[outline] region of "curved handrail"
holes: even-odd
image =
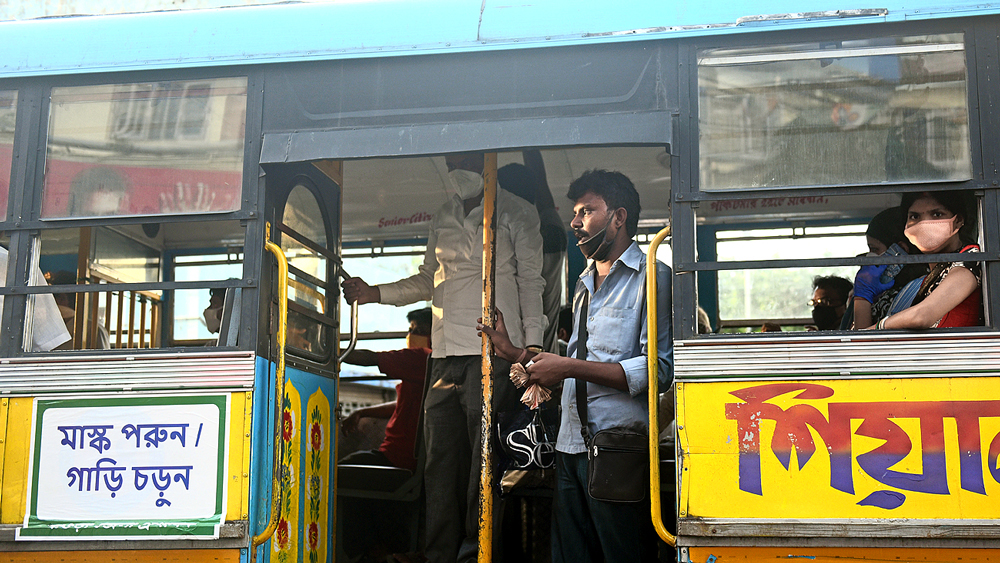
[[[283,432],[282,405],[284,395],[285,371],[285,351],[287,331],[288,261],[280,247],[270,241],[271,225],[266,223],[265,249],[274,254],[278,265],[278,312],[277,341],[278,347],[275,380],[275,433],[274,456],[272,468],[272,484],[271,507],[268,526],[258,535],[253,537],[251,544],[250,563],[255,563],[258,547],[270,539],[277,527],[282,501],[280,489],[284,446]]]
[[[358,330],[358,303],[356,300],[351,303],[351,339],[347,347],[338,358],[338,363],[342,363],[346,358],[355,348],[357,344],[359,335]],[[339,269],[339,276],[343,278],[345,281],[351,277],[341,266]]]
[[[658,294],[656,256],[658,245],[672,232],[668,226],[658,232],[651,242],[647,251],[646,283],[647,288],[647,356],[649,412],[649,444],[651,517],[653,525],[661,539],[671,547],[676,547],[676,537],[667,530],[662,521],[662,509],[660,499],[660,475],[658,429],[658,419],[659,395],[656,391],[658,387],[658,327],[657,298]]]

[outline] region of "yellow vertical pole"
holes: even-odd
[[[647,251],[646,283],[647,287],[647,337],[648,347],[647,366],[648,372],[649,444],[651,518],[655,529],[660,538],[671,547],[676,546],[676,537],[668,531],[662,521],[662,511],[660,495],[660,475],[658,433],[658,411],[659,407],[658,380],[658,296],[656,250],[661,242],[670,235],[671,229],[667,225],[652,240]]]
[[[479,494],[479,518],[478,559],[479,563],[490,563],[492,559],[493,529],[493,456],[491,436],[492,420],[493,374],[493,349],[491,341],[484,332],[482,339],[482,382],[481,455],[481,464]],[[494,291],[496,260],[495,255],[496,243],[495,236],[497,177],[497,154],[494,152],[485,154],[484,171],[484,228],[483,279],[483,323],[492,328],[495,299]]]

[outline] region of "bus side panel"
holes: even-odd
[[[334,475],[333,455],[335,443],[336,381],[287,366],[285,394],[282,410],[282,439],[286,441],[282,463],[284,468],[280,486],[282,501],[276,531],[262,549],[258,561],[320,563],[328,560],[332,553],[331,537],[333,522],[332,488]],[[274,440],[274,432],[270,430],[273,418],[273,383],[274,364],[258,358],[259,375],[264,374],[272,379],[258,382],[258,389],[269,389],[270,393],[258,393],[256,409],[261,415],[254,418],[254,452],[255,456],[252,489],[257,492],[251,502],[256,529],[251,532],[257,535],[266,528],[270,511],[272,451],[270,447]],[[268,395],[272,398],[269,406],[259,402]]]
[[[758,547],[715,547],[695,547],[687,548],[688,558],[681,563],[726,563],[771,562],[779,560],[807,560],[811,563],[827,563],[842,562],[846,560],[876,563],[898,563],[902,561],[956,562],[961,561],[975,561],[979,563],[1000,562],[1000,550],[994,549],[903,548],[860,548]]]
[[[753,535],[754,526],[791,519],[818,524],[810,533],[833,536],[851,532],[824,523],[890,520],[895,524],[890,533],[875,526],[865,529],[867,537],[920,536],[913,528],[944,520],[975,527],[995,518],[1000,486],[997,456],[1000,451],[1000,377],[963,374],[933,377],[850,379],[812,379],[793,381],[689,381],[678,384],[678,404],[684,495],[680,509],[680,528],[687,534]],[[800,526],[786,526],[781,535],[795,535]]]
[[[0,492],[0,521],[4,524],[22,524],[25,518],[26,494],[29,481],[28,468],[31,445],[31,427],[33,398],[13,398],[8,400],[6,431],[4,433],[3,480]]]
[[[230,482],[227,490],[226,511],[226,521],[247,520],[249,512],[248,504],[249,490],[249,483],[250,417],[250,406],[252,402],[252,394],[248,392],[231,394],[230,419],[230,433],[228,465],[228,470]]]

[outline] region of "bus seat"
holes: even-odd
[[[426,454],[422,433],[418,431],[415,452],[417,460],[414,471],[393,467],[352,464],[337,464],[337,498],[352,499],[370,499],[374,501],[388,501],[408,507],[401,519],[409,534],[409,543],[408,550],[414,552],[419,550],[423,509],[422,497],[423,493],[423,477]],[[345,518],[337,515],[337,531],[336,562],[353,560],[344,552],[344,524]],[[431,359],[428,358],[425,374],[425,382],[420,411],[423,412],[423,402],[426,397],[431,371]],[[417,426],[418,430],[423,427],[423,418],[422,414]],[[344,504],[345,503],[338,502],[338,512]]]
[[[238,346],[238,339],[239,329],[241,325],[241,296],[242,288],[227,288],[225,295],[221,320],[218,341],[218,346]]]

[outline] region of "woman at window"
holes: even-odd
[[[977,261],[930,263],[930,271],[923,279],[917,292],[910,307],[880,320],[874,328],[883,329],[910,329],[973,326],[982,325],[981,267]],[[974,253],[980,250],[969,234],[974,230],[967,220],[970,216],[967,193],[953,191],[907,193],[900,206],[907,210],[904,233],[908,241],[924,254]]]

